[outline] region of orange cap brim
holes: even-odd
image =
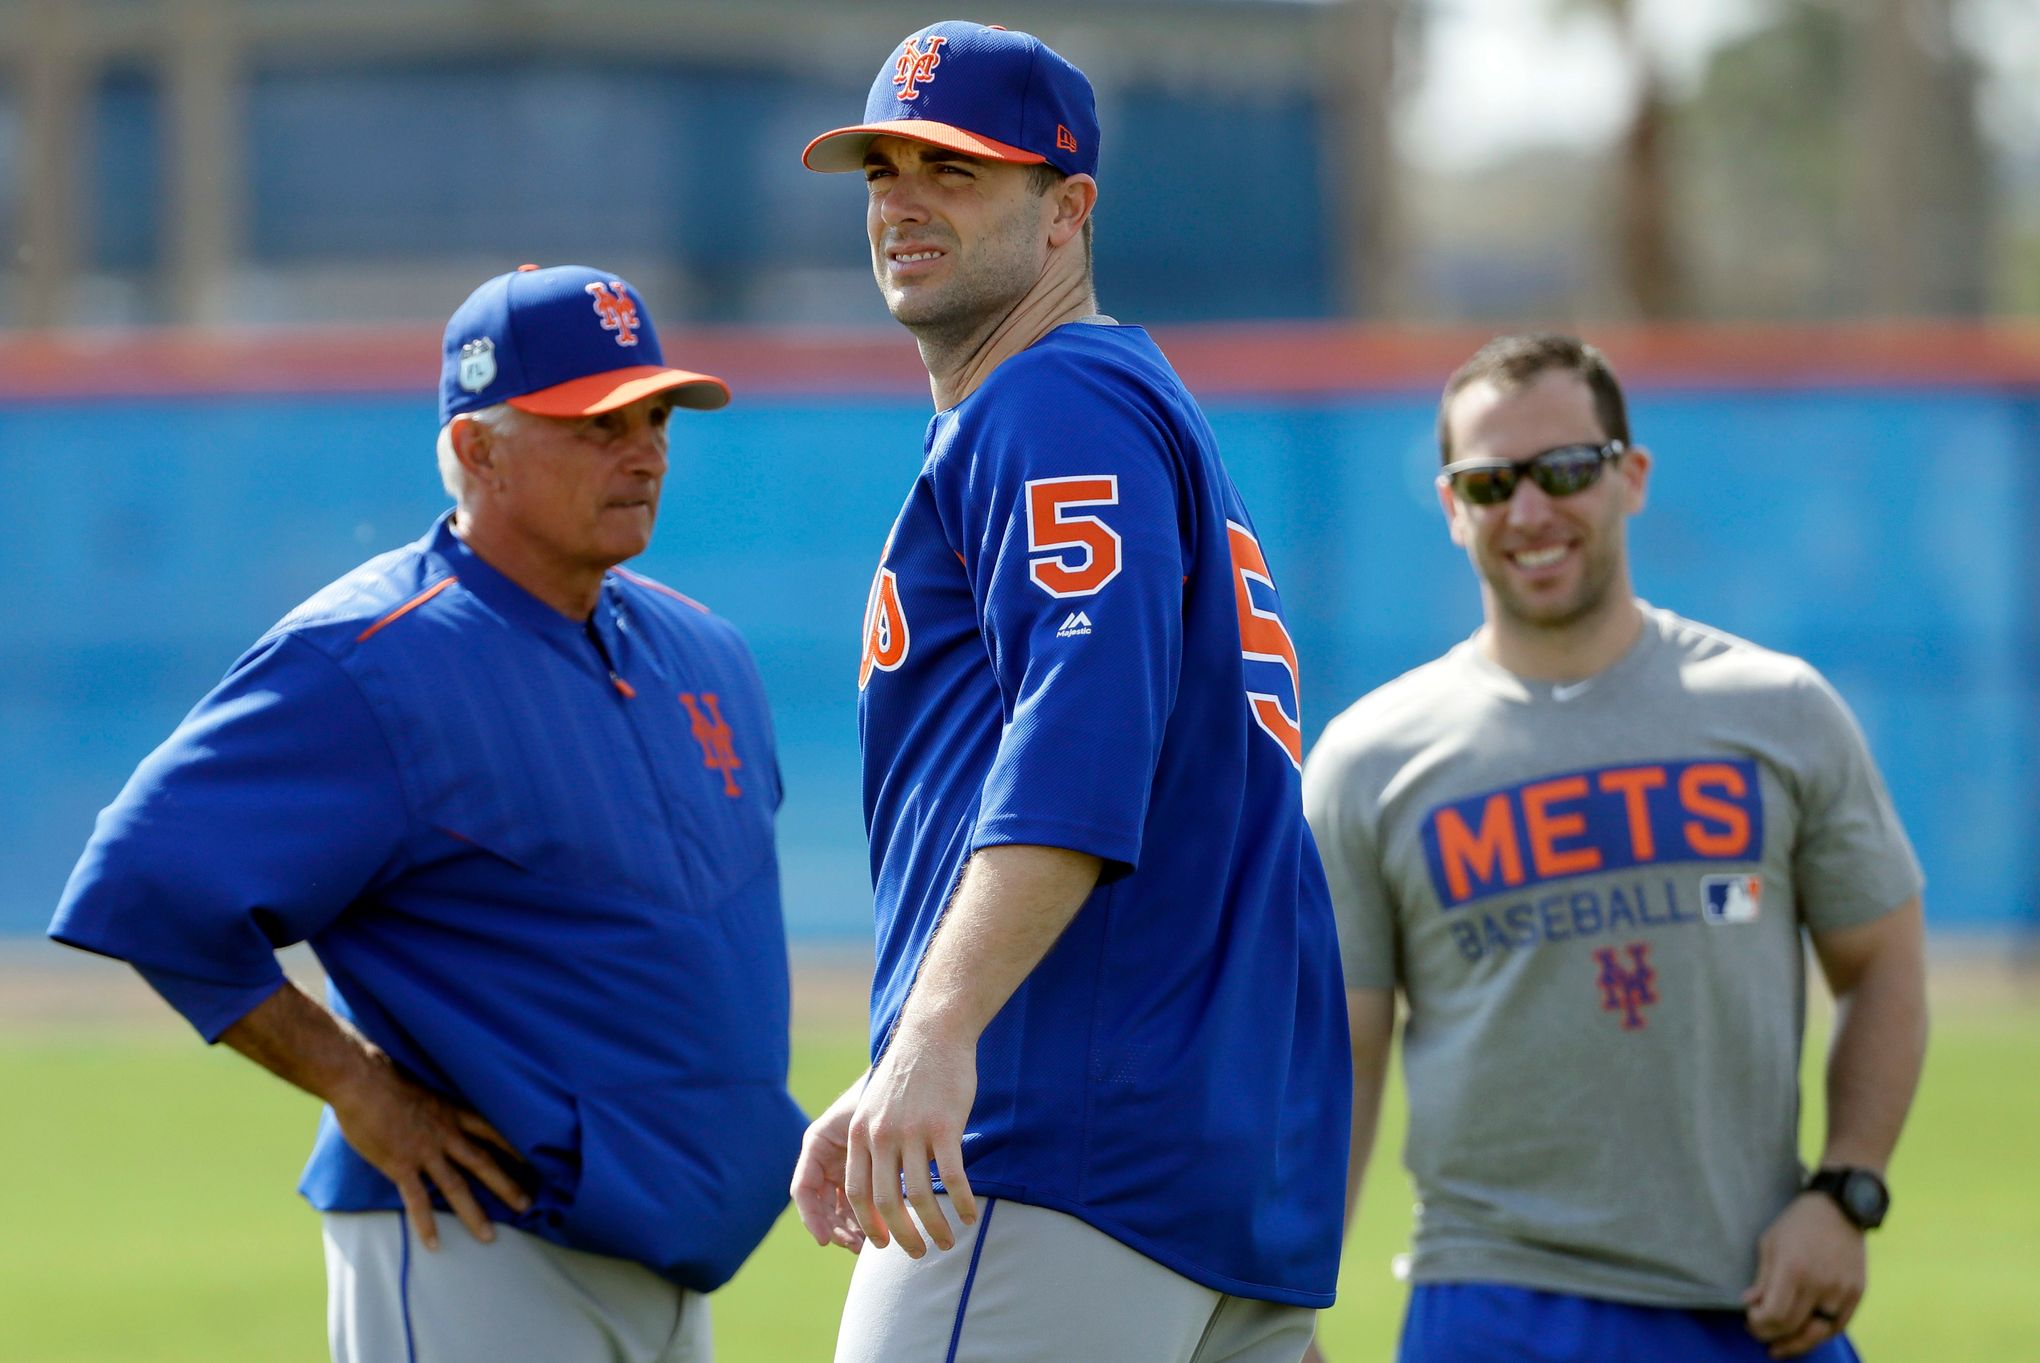
[[[1043,164],[1047,158],[948,124],[922,119],[904,119],[853,126],[828,131],[811,141],[802,153],[802,162],[808,169],[820,172],[847,172],[861,169],[870,143],[877,136],[896,136],[990,160],[1021,164]]]
[[[661,392],[672,392],[676,406],[700,410],[716,410],[726,405],[731,398],[726,382],[713,376],[659,366],[643,365],[627,367],[587,376],[506,400],[509,405],[523,411],[548,417],[578,417],[605,413]]]

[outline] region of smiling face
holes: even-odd
[[[1492,506],[1472,506],[1443,485],[1438,493],[1454,542],[1465,548],[1481,580],[1487,618],[1492,628],[1552,631],[1591,625],[1631,601],[1632,590],[1626,556],[1626,518],[1642,508],[1649,466],[1648,452],[1632,448],[1608,467],[1594,484],[1569,496],[1552,498],[1526,476],[1507,502]],[[1454,461],[1481,459],[1520,462],[1551,448],[1574,443],[1600,444],[1608,440],[1586,381],[1569,369],[1546,369],[1519,386],[1501,387],[1489,378],[1468,385],[1453,396],[1445,414]]]
[[[1055,196],[1037,191],[1031,167],[985,160],[895,136],[873,138],[863,164],[868,188],[867,226],[876,280],[892,317],[919,333],[961,335],[985,325],[1008,313],[1042,277],[1047,267],[1056,212]]]
[[[467,475],[458,524],[463,536],[487,562],[565,614],[585,616],[604,572],[649,547],[667,466],[667,424],[674,402],[663,392],[606,413],[580,418],[551,418],[514,410],[493,426],[456,417],[453,444]]]

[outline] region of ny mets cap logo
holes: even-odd
[[[601,319],[602,328],[616,333],[616,344],[620,346],[635,346],[638,342],[637,330],[640,324],[635,303],[622,282],[613,280],[607,283],[595,282],[586,285],[585,290],[593,299],[594,310]]]
[[[912,101],[918,98],[920,84],[933,83],[935,71],[942,61],[939,50],[948,40],[944,35],[927,35],[925,51],[919,46],[916,38],[908,37],[897,60],[892,84],[899,89],[898,98],[902,101]]]
[[[862,121],[826,131],[808,143],[801,156],[808,169],[827,172],[859,172],[875,138],[898,136],[981,159],[1014,164],[1050,164],[1064,175],[1097,173],[1099,136],[1094,92],[1083,72],[1029,34],[961,21],[945,21],[922,28],[888,47],[869,88]]]

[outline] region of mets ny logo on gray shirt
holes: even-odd
[[[1762,855],[1763,807],[1755,762],[1744,757],[1624,764],[1552,775],[1442,804],[1426,814],[1420,831],[1430,879],[1456,948],[1471,963],[1495,953],[1670,924],[1743,922],[1756,918],[1762,881],[1748,871],[1701,877],[1698,885],[1660,870],[1677,863],[1748,862]],[[1623,1013],[1625,1029],[1642,1025],[1638,1007],[1655,1001],[1647,946],[1634,944],[1597,950],[1605,1007]],[[1539,894],[1540,887],[1561,880],[1576,882],[1565,889]]]

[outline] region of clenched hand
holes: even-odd
[[[1804,1194],[1794,1199],[1759,1239],[1759,1265],[1754,1283],[1742,1294],[1750,1333],[1770,1346],[1773,1359],[1797,1357],[1845,1330],[1863,1295],[1868,1270],[1863,1235],[1824,1194]]]

